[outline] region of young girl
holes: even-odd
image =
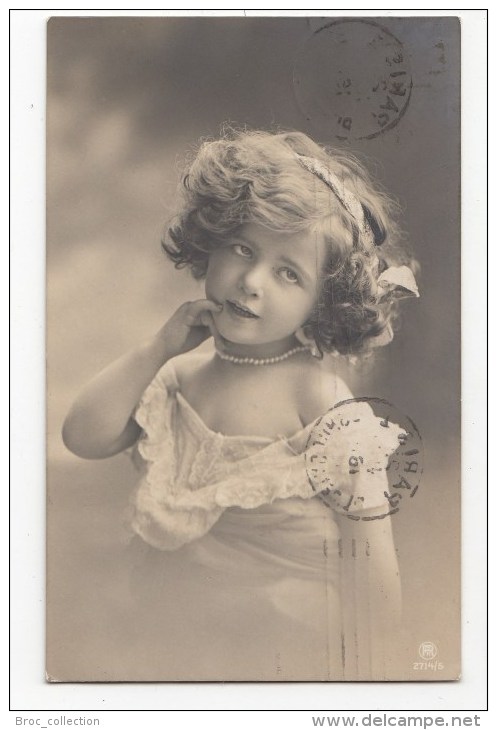
[[[304,453],[319,418],[337,403],[353,396],[336,374],[332,354],[358,357],[391,340],[394,302],[400,294],[417,293],[408,255],[399,248],[390,199],[374,188],[365,170],[348,153],[325,150],[302,133],[240,132],[203,144],[183,179],[184,205],[163,246],[177,268],[188,266],[195,278],[205,281],[205,299],[184,303],[157,333],[103,371],[84,390],[67,416],[63,432],[67,447],[82,458],[105,458],[132,447],[144,470],[132,502],[134,626],[142,644],[142,664],[148,668],[130,679],[309,680],[386,678],[400,620],[399,575],[388,508],[387,456],[396,449],[391,439],[380,446],[386,460],[363,497],[353,499],[368,478],[367,463],[351,473],[348,453],[335,454],[342,492],[352,497],[342,509],[310,481]],[[214,345],[207,355],[192,352],[209,337]],[[370,433],[359,433],[366,449]]]

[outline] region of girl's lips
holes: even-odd
[[[225,300],[228,306],[230,311],[239,316],[247,318],[259,318],[259,315],[255,314],[252,310],[236,301]]]

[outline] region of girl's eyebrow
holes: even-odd
[[[258,249],[261,247],[254,241],[242,234],[235,234],[234,239],[242,242],[256,249]]]
[[[284,263],[290,267],[296,269],[298,273],[306,279],[310,281],[312,277],[309,271],[296,261],[293,259],[285,255],[280,256],[280,261]]]

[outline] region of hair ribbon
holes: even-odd
[[[298,162],[306,169],[315,175],[329,187],[343,207],[354,220],[366,245],[370,247],[378,246],[372,229],[366,217],[363,206],[355,195],[347,188],[342,180],[317,159],[300,155],[296,155]],[[419,297],[419,291],[412,270],[406,265],[390,266],[378,276],[377,281],[378,292],[377,297],[379,302],[388,296],[397,299],[412,297]],[[381,334],[371,339],[371,347],[385,346],[393,339],[393,331],[389,323]]]
[[[323,181],[332,191],[343,207],[354,220],[365,243],[371,247],[376,245],[375,238],[373,231],[366,218],[362,205],[355,195],[349,190],[345,186],[344,182],[317,159],[301,155],[297,155],[297,160],[303,167]]]

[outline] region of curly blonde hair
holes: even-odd
[[[379,273],[392,264],[417,266],[401,241],[397,223],[398,205],[373,182],[362,164],[353,156],[341,150],[322,147],[300,132],[270,132],[229,130],[220,140],[204,142],[184,175],[182,183],[183,207],[168,231],[170,241],[163,240],[163,249],[178,268],[188,266],[197,280],[205,276],[210,253],[229,239],[240,227],[249,223],[259,224],[273,231],[293,233],[304,231],[322,235],[327,243],[328,255],[322,274],[322,281],[315,308],[304,327],[306,334],[313,338],[320,351],[354,355],[368,351],[372,340],[386,329],[395,313],[395,304],[392,298],[379,298],[376,284]],[[358,200],[374,236],[375,246],[365,242],[355,220],[325,183],[299,163],[298,156],[311,157],[324,164]]]

